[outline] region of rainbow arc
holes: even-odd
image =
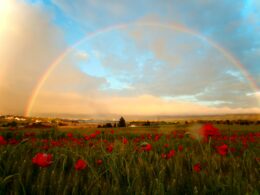
[[[197,32],[185,26],[178,24],[168,24],[156,22],[138,22],[136,23],[131,23],[115,25],[104,28],[85,35],[84,37],[66,49],[50,64],[37,83],[30,97],[24,113],[25,116],[30,116],[32,110],[39,93],[42,87],[50,75],[57,66],[62,62],[65,57],[73,51],[79,46],[86,41],[102,34],[117,30],[122,30],[127,28],[131,26],[135,27],[154,27],[171,30],[180,32],[185,33],[198,38],[207,42],[208,43],[219,52],[233,65],[239,70],[247,81],[251,89],[256,93],[260,91],[255,80],[253,78],[242,63],[230,52],[225,48],[220,46],[219,44]]]

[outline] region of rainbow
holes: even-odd
[[[259,88],[256,82],[241,62],[237,59],[226,49],[222,47],[218,44],[212,40],[202,35],[194,30],[190,29],[185,26],[178,24],[170,24],[155,22],[138,22],[136,23],[127,23],[116,25],[110,26],[87,34],[81,39],[65,50],[51,63],[43,74],[40,78],[32,92],[27,105],[25,109],[24,115],[29,116],[36,100],[39,93],[42,87],[52,72],[62,61],[65,57],[80,45],[86,41],[99,35],[112,31],[117,30],[121,30],[127,28],[131,26],[142,27],[157,27],[180,32],[185,33],[198,38],[205,41],[218,51],[241,72],[244,77],[248,81],[249,85],[254,92],[260,92]]]

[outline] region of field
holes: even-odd
[[[260,125],[249,125],[245,126],[235,125],[215,125],[207,124],[203,126],[196,125],[192,126],[184,125],[150,127],[93,129],[50,129],[0,130],[0,194],[254,194],[260,194]]]

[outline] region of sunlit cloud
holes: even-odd
[[[256,11],[259,7],[257,1],[246,2],[230,1],[169,1],[165,2],[155,1],[132,2],[128,1],[113,1],[108,4],[101,0],[97,1],[77,1],[53,0],[49,2],[21,1],[12,0],[0,2],[0,112],[5,114],[12,113],[24,114],[34,90],[50,65],[69,47],[90,33],[101,32],[77,46],[62,60],[48,76],[34,101],[31,113],[36,115],[52,113],[89,114],[160,115],[177,115],[231,113],[260,113],[259,106],[260,99],[258,87],[260,83],[260,69],[258,65],[260,54],[260,46],[258,29],[260,16]],[[244,69],[250,76],[250,82],[242,73],[226,56],[204,39],[192,35],[181,31],[164,28],[157,26],[127,25],[127,23],[155,22],[166,24],[178,24],[186,26],[207,38],[214,41],[227,50],[244,65]],[[116,24],[124,24],[124,28],[112,29]],[[112,30],[103,32],[109,26]]]
[[[98,97],[79,96],[78,94],[68,93],[64,94],[60,93],[58,96],[54,93],[55,94],[42,94],[38,100],[33,112],[35,114],[45,114],[47,110],[47,114],[50,110],[51,113],[60,114],[66,113],[67,114],[89,114],[95,116],[95,115],[110,114],[135,115],[145,115],[149,116],[166,115],[179,115],[214,114],[222,114],[229,113],[227,114],[240,113],[249,113],[253,112],[258,113],[260,112],[259,108],[250,109],[246,108],[238,108],[232,109],[226,106],[221,108],[194,103],[188,101],[168,100],[149,95],[144,95],[132,97],[124,97],[96,96]],[[75,102],[72,105],[71,102]]]
[[[0,80],[1,81],[0,86],[0,109],[1,113],[16,113],[23,114],[25,108],[29,97],[39,78],[51,62],[61,51],[64,46],[63,33],[56,26],[51,23],[51,14],[39,5],[29,5],[21,1],[9,0],[11,1],[0,1],[4,6],[0,6],[5,12],[0,12],[1,25],[0,36],[0,65],[1,69]]]

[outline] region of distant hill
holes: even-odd
[[[169,115],[147,116],[141,115],[123,115],[123,116],[127,121],[140,120],[161,121],[170,121],[191,120],[260,120],[260,114],[254,114],[248,113],[250,114],[230,114],[208,115],[188,115],[190,116],[176,115],[173,116]],[[41,114],[38,116],[42,117],[61,118],[79,120],[98,121],[117,121],[121,116],[122,115],[108,114],[91,115],[81,114],[48,114],[44,113],[46,114]]]

